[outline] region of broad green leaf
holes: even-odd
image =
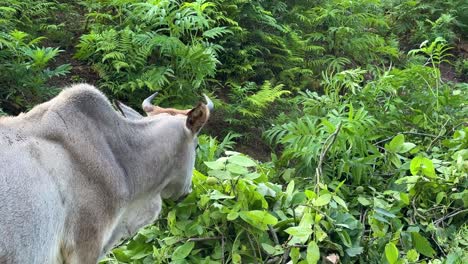
[[[398,152],[402,154],[407,152],[413,149],[416,145],[412,143],[407,142],[403,143],[403,144]]]
[[[300,257],[300,253],[299,248],[295,247],[293,247],[293,249],[292,247],[289,255],[291,259],[293,264],[299,263],[298,262],[298,261]]]
[[[238,212],[230,212],[227,216],[227,220],[232,221],[238,218],[239,214]]]
[[[304,243],[309,239],[309,238],[312,233],[312,229],[311,227],[301,226],[298,226],[294,227],[290,227],[283,231],[291,235],[299,241],[297,242]]]
[[[397,216],[392,213],[384,209],[380,208],[375,208],[375,211],[379,214],[384,215],[382,216],[386,216],[390,218],[394,218]]]
[[[396,136],[386,145],[386,148],[388,151],[395,152],[395,153],[399,151],[403,144],[405,139],[403,134],[400,134]]]
[[[343,199],[336,195],[333,195],[333,200],[343,207],[343,209],[344,207],[347,212],[348,210],[348,208],[345,201]]]
[[[292,206],[297,205],[304,203],[307,198],[305,194],[302,192],[298,192],[294,194],[291,200],[291,204]]]
[[[225,168],[225,163],[217,161],[206,162],[205,160],[204,164],[209,168],[212,170],[221,170]]]
[[[224,194],[217,190],[214,190],[210,195],[210,199],[212,200],[227,199],[231,199],[235,198],[235,196],[231,196]]]
[[[227,170],[232,173],[241,175],[246,174],[248,173],[248,169],[242,166],[236,164],[228,163],[226,167]]]
[[[265,243],[261,243],[262,247],[268,254],[273,256],[283,254],[284,250],[283,249],[280,245],[275,246],[271,246],[271,245]]]
[[[357,200],[358,200],[358,202],[364,206],[368,206],[371,205],[371,201],[370,201],[366,198],[362,196],[359,196]]]
[[[242,219],[251,225],[257,228],[262,230],[266,230],[268,229],[268,225],[274,225],[278,222],[277,218],[265,211],[255,210],[251,211],[242,211],[238,214]]]
[[[345,230],[340,230],[342,231],[337,231],[338,234],[341,240],[345,246],[349,248],[352,247],[352,243],[351,239],[349,235]]]
[[[411,235],[413,241],[413,245],[416,250],[420,253],[427,257],[433,257],[433,256],[435,252],[433,248],[431,246],[428,240],[417,232],[412,232]]]
[[[313,205],[316,206],[322,206],[326,205],[331,201],[332,195],[328,193],[320,196],[315,200],[313,201]]]
[[[440,204],[444,197],[446,197],[446,193],[444,192],[439,192],[436,196],[436,204]]]
[[[230,172],[225,170],[212,170],[208,172],[209,177],[210,176],[215,177],[221,180],[227,180],[232,178]]]
[[[257,165],[255,161],[254,161],[250,158],[246,156],[240,155],[236,155],[228,158],[228,161],[231,163],[237,164],[237,165],[245,167],[254,167]]]
[[[123,262],[127,262],[127,263],[131,261],[131,258],[127,255],[125,250],[122,248],[117,248],[113,250],[112,251],[112,252],[116,259]]]
[[[399,193],[399,197],[402,202],[407,205],[411,204],[410,203],[409,197],[407,193]]]
[[[353,248],[349,248],[344,251],[351,257],[357,256],[361,254],[363,251],[364,250],[363,247],[351,247]]]
[[[417,156],[411,160],[410,166],[410,170],[412,174],[413,175],[417,175],[421,172],[423,173],[422,174],[428,177],[432,178],[436,177],[435,171],[433,163],[430,159],[421,156]]]
[[[310,190],[305,190],[304,192],[308,199],[310,200],[316,198],[317,194],[316,196],[316,193]]]
[[[415,262],[419,260],[419,253],[414,249],[409,250],[406,254],[406,258],[411,262]]]
[[[240,255],[237,253],[233,253],[232,256],[232,260],[234,264],[238,264],[242,263],[242,259]]]
[[[172,260],[178,260],[185,259],[190,253],[194,247],[195,243],[193,242],[186,242],[186,243],[180,246],[175,249],[172,255]]]
[[[386,258],[389,263],[390,264],[394,264],[397,262],[399,255],[398,249],[397,248],[394,243],[390,242],[385,246],[385,254]]]
[[[311,241],[308,245],[307,250],[307,257],[306,255],[307,263],[310,264],[316,264],[320,259],[320,251],[318,246],[315,241]]]
[[[265,251],[267,253],[270,255],[273,255],[274,254],[276,250],[275,247],[272,246],[268,244],[264,243],[260,244],[262,245],[262,247]]]
[[[295,184],[294,180],[291,180],[287,186],[286,190],[286,194],[289,196],[291,196],[294,190]]]

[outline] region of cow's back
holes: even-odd
[[[0,212],[0,263],[56,263],[60,254],[60,239],[62,235],[65,212],[63,204],[65,198],[60,189],[61,182],[56,181],[58,174],[69,175],[66,162],[66,154],[58,145],[4,126],[0,122],[0,199],[1,203]]]

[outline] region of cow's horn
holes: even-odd
[[[151,102],[158,93],[159,92],[156,92],[154,93],[143,101],[142,106],[143,110],[146,112],[150,112],[152,111],[154,106],[153,106]]]
[[[212,111],[213,111],[214,107],[214,105],[212,101],[207,95],[203,94],[203,95],[205,99],[207,104],[206,104],[209,110]]]

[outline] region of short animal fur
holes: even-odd
[[[189,193],[191,189],[191,180],[195,157],[196,135],[209,118],[209,108],[204,104],[200,104],[185,115],[175,115],[165,114],[143,117],[126,105],[123,113],[131,117],[125,117],[116,112],[103,94],[90,85],[80,84],[64,90],[56,98],[37,106],[27,113],[14,117],[0,118],[0,264],[19,263],[49,263],[86,264],[95,263],[122,237],[132,235],[141,227],[150,223],[158,216],[161,208],[161,198],[177,198]]]

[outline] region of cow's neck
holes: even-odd
[[[126,141],[123,145],[119,139],[114,138],[112,149],[117,160],[122,168],[131,199],[138,199],[142,196],[149,195],[160,192],[169,180],[167,177],[170,173],[168,170],[174,166],[175,157],[183,151],[184,142],[170,142],[174,135],[168,136],[164,126],[151,121],[145,121],[137,122],[127,121],[128,126],[122,127],[121,134]]]

